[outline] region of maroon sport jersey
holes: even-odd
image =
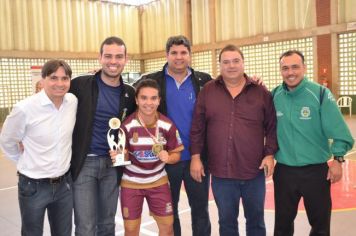
[[[142,126],[137,117],[137,111],[131,115],[123,122],[122,127],[126,135],[126,148],[129,153],[129,159],[132,164],[125,166],[121,184],[123,186],[133,188],[148,188],[161,185],[168,182],[167,175],[164,168],[165,164],[152,152],[152,147],[157,141],[163,145],[163,149],[169,152],[179,152],[183,150],[183,145],[176,127],[171,120],[162,114],[158,113],[156,125],[153,127],[147,127],[147,129]],[[158,126],[158,132],[156,132],[156,126]]]

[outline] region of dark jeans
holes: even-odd
[[[119,189],[116,168],[111,167],[111,160],[107,157],[87,157],[83,167],[78,177],[73,184],[75,225],[75,235],[92,236],[115,235],[115,216],[117,208]]]
[[[22,175],[19,175],[18,189],[18,194],[21,217],[22,222],[21,233],[24,236],[30,235],[33,236],[43,236],[43,228],[45,212],[47,209],[48,218],[52,236],[70,236],[72,229],[72,214],[73,208],[72,185],[72,180],[70,174],[67,174],[60,182],[50,183],[49,181],[32,179]]]
[[[192,236],[209,236],[211,233],[211,228],[208,209],[208,201],[210,177],[205,164],[205,173],[206,175],[203,179],[202,183],[197,182],[191,177],[190,172],[190,160],[188,161],[181,161],[176,164],[170,165],[166,165],[166,169],[169,179],[172,196],[174,216],[174,236],[181,236],[181,229],[178,211],[178,205],[180,194],[181,185],[184,180],[184,184],[188,198],[189,204],[191,209],[192,229]]]
[[[310,165],[301,167],[292,167],[277,163],[275,169],[273,178],[274,182],[275,206],[275,221],[274,236],[292,236],[294,233],[294,220],[297,214],[298,205],[301,197],[303,197],[306,213],[311,227],[310,236],[330,236],[331,205],[330,182],[327,180],[328,166],[326,163],[314,165]]]
[[[262,172],[255,178],[250,180],[243,180],[220,178],[212,176],[212,188],[218,210],[219,220],[219,230],[220,236],[239,236],[238,223],[239,207],[240,199],[242,199],[242,203],[246,220],[246,236],[265,236],[266,232],[264,220],[265,183],[265,178]]]

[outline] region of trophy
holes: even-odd
[[[109,121],[109,126],[110,128],[107,133],[107,138],[108,144],[111,150],[115,151],[116,150],[119,152],[116,156],[115,162],[113,164],[114,168],[116,166],[122,166],[131,164],[131,161],[125,161],[125,154],[124,154],[126,138],[124,131],[120,128],[121,123],[119,119],[117,118],[111,118]],[[112,134],[112,130],[118,130],[118,139],[116,143],[115,138],[114,134]]]

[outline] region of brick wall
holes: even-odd
[[[329,34],[327,35],[321,35],[317,36],[317,55],[318,67],[316,71],[317,71],[318,75],[318,81],[321,85],[322,84],[327,80],[328,86],[330,89],[332,86],[332,71],[331,50],[331,35]]]
[[[316,0],[316,12],[317,22],[317,26],[330,25],[331,21],[331,17],[330,13],[331,11],[330,6],[330,0]]]
[[[318,67],[316,71],[318,72],[317,76],[318,80],[317,81],[321,84],[327,82],[329,88],[332,89],[332,72],[331,49],[331,34],[321,35],[317,36],[317,63]],[[317,26],[322,26],[331,24],[330,0],[316,0],[316,8]]]

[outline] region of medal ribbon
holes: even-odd
[[[151,133],[147,128],[145,124],[140,117],[138,113],[137,112],[137,117],[139,121],[139,122],[145,130],[150,136],[154,142],[156,144],[160,144],[158,140],[159,132],[159,126],[158,128],[157,119],[155,125],[156,126],[155,135],[155,136],[152,134]]]

